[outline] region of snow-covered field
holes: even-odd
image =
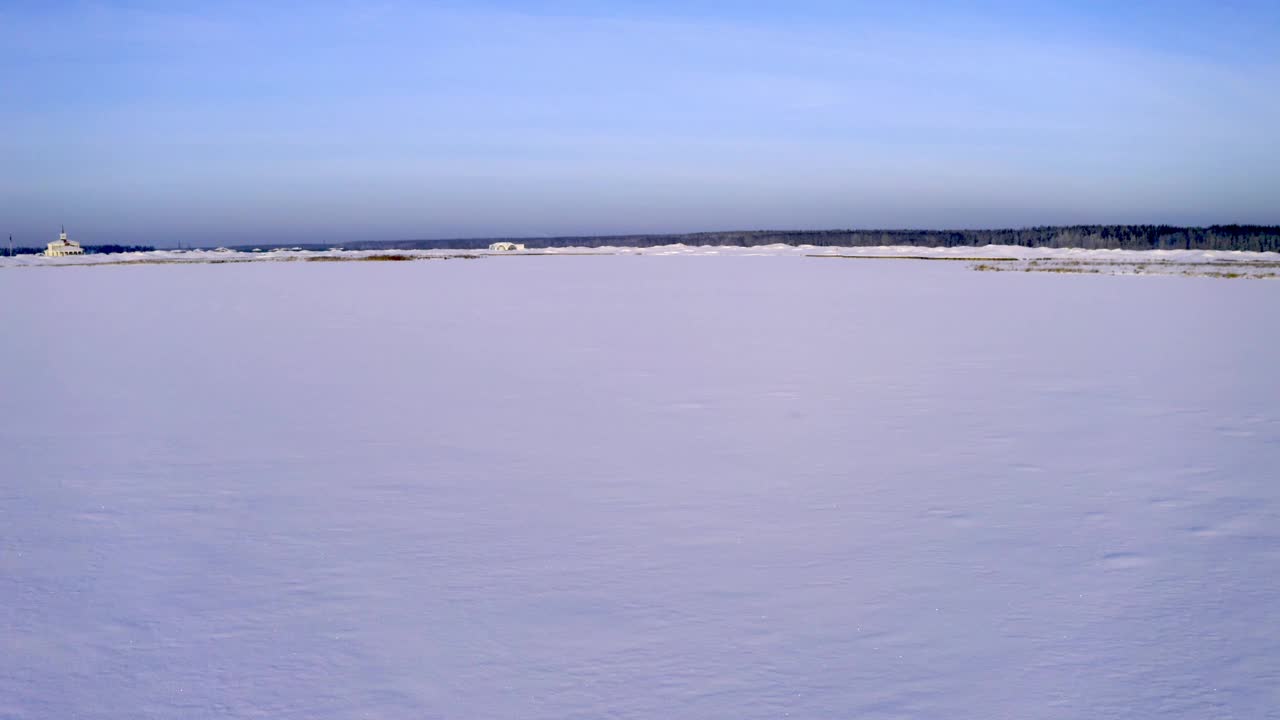
[[[0,267],[0,718],[1101,718],[1269,718],[1280,712],[1280,282],[971,271],[965,262],[859,262],[805,257],[805,252],[683,251],[462,261],[117,265],[70,270]]]

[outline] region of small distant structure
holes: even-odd
[[[497,242],[489,245],[489,250],[494,251],[521,251],[526,249],[524,244],[511,242]]]
[[[79,242],[69,240],[64,227],[62,229],[58,240],[48,243],[44,255],[50,257],[57,257],[83,255],[84,251]]]

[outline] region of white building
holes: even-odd
[[[494,251],[507,251],[526,250],[525,245],[521,243],[507,242],[497,242],[489,245],[489,250]]]
[[[56,257],[78,255],[83,255],[84,251],[82,247],[78,242],[69,240],[65,231],[63,229],[58,240],[47,244],[45,255],[51,257]]]

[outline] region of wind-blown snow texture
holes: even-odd
[[[411,263],[269,263],[0,270],[0,317],[5,378],[0,405],[0,718],[1187,718],[1277,718],[1280,693],[1280,282],[971,272],[958,263],[842,262],[787,256],[547,257]]]

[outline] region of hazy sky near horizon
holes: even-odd
[[[298,2],[19,2],[0,2],[0,232],[32,246],[54,238],[60,223],[85,243],[213,244],[663,232],[746,228],[981,227],[1076,223],[1280,223],[1280,3],[1270,2],[837,2]]]

